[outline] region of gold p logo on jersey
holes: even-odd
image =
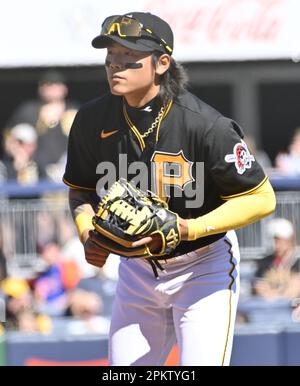
[[[194,181],[192,174],[192,168],[193,162],[189,161],[185,156],[182,150],[175,154],[156,151],[152,156],[151,161],[154,166],[154,172],[155,188],[156,192],[162,199],[166,199],[165,188],[167,186],[177,186],[183,191],[187,184]]]

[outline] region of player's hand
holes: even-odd
[[[109,251],[104,250],[99,247],[93,240],[93,232],[87,230],[83,233],[82,240],[84,248],[85,256],[86,259],[88,263],[95,266],[99,268],[103,267],[109,255]]]
[[[143,238],[135,242],[133,242],[132,247],[139,247],[146,244],[149,248],[151,252],[158,252],[160,251],[162,246],[161,243],[161,237],[157,234],[155,234],[155,235]],[[187,222],[186,220],[179,217],[179,224],[180,228],[181,240],[188,240],[188,229]]]

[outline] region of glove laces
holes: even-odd
[[[162,272],[166,272],[164,268],[161,265],[158,260],[159,259],[153,258],[147,258],[146,260],[148,261],[151,266],[152,269],[155,277],[158,281],[160,279],[157,268],[158,269]]]

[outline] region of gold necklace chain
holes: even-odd
[[[146,132],[141,135],[143,139],[147,137],[152,133],[153,133],[154,129],[156,129],[156,128],[162,117],[164,113],[165,107],[166,106],[162,106],[157,116],[151,126]]]
[[[154,131],[161,120],[164,114],[165,108],[165,106],[162,106],[157,116],[150,127],[148,129],[145,133],[141,134],[140,135],[142,139],[146,138]],[[124,105],[124,111],[131,125],[133,125],[130,118],[129,117],[126,107],[125,103]]]

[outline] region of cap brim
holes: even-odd
[[[145,52],[152,52],[156,50],[162,50],[161,46],[153,40],[138,38],[139,39],[131,38],[131,40],[128,38],[125,39],[115,35],[103,36],[105,35],[101,35],[96,37],[92,41],[92,46],[95,48],[106,48],[113,42],[115,42],[130,49]]]

